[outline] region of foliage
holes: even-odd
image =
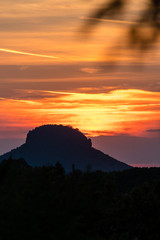
[[[129,43],[132,49],[133,48],[137,48],[143,50],[144,50],[150,47],[154,43],[159,40],[158,39],[160,34],[160,1],[158,0],[146,0],[144,10],[139,13],[137,21],[130,25],[129,30]],[[88,31],[97,24],[100,23],[101,18],[102,19],[109,19],[118,20],[122,18],[123,16],[123,11],[128,3],[128,1],[126,0],[110,0],[112,1],[105,0],[105,3],[95,11],[91,14],[87,21],[86,20],[85,27],[86,31]],[[142,3],[142,1],[139,1],[139,7]]]
[[[142,169],[137,168],[118,172],[105,173],[100,171],[83,173],[79,170],[74,169],[71,173],[65,174],[63,167],[58,163],[53,167],[30,168],[23,160],[14,160],[10,159],[3,161],[0,165],[0,239],[22,239],[26,240],[31,239],[49,239],[100,240],[126,240],[143,239],[147,240],[154,239],[160,239],[159,229],[160,215],[160,168]]]

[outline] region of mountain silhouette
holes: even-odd
[[[132,167],[115,159],[92,147],[91,139],[89,139],[77,129],[73,129],[73,128],[69,126],[57,125],[44,125],[39,127],[38,127],[33,130],[29,131],[27,135],[26,142],[18,148],[14,149],[7,153],[0,156],[0,161],[8,159],[12,156],[13,159],[17,159],[22,158],[31,166],[46,166],[55,165],[57,161],[64,167],[66,172],[70,172],[73,167],[80,170],[85,171],[89,170],[94,171],[98,170],[107,171],[114,171],[128,169]]]

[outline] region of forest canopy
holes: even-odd
[[[99,240],[132,240],[137,239],[141,240],[160,239],[159,229],[160,213],[160,168],[155,168],[148,169],[146,168],[138,169],[138,168],[117,172],[107,173],[99,171],[82,173],[80,170],[73,168],[69,174],[65,174],[63,167],[58,163],[54,166],[33,168],[26,164],[23,159],[15,160],[11,158],[0,163],[0,239],[9,239],[14,238],[18,240],[22,239],[26,240],[31,239],[52,239]]]

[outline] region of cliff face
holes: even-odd
[[[77,129],[72,128],[67,126],[57,125],[45,125],[36,128],[28,133],[25,144],[1,156],[0,157],[0,161],[4,159],[8,159],[12,153],[13,159],[24,158],[27,163],[32,166],[40,166],[55,165],[58,160],[64,167],[67,173],[72,170],[72,164],[74,164],[76,168],[85,171],[89,165],[92,171],[100,170],[105,171],[122,170],[130,168],[130,166],[118,161],[96,149],[92,148],[91,140],[89,139]]]

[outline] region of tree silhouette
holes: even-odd
[[[51,166],[34,168],[28,166],[23,159],[10,159],[0,162],[0,239],[12,239],[13,235],[16,240],[40,239],[54,240],[52,239],[65,240],[75,239],[78,240],[131,240],[136,239],[143,240],[160,239],[159,223],[160,221],[160,168],[135,168],[123,171],[112,172],[108,173],[99,171],[93,172],[82,172],[76,169],[72,173],[64,174],[62,165],[57,162],[55,167]]]

